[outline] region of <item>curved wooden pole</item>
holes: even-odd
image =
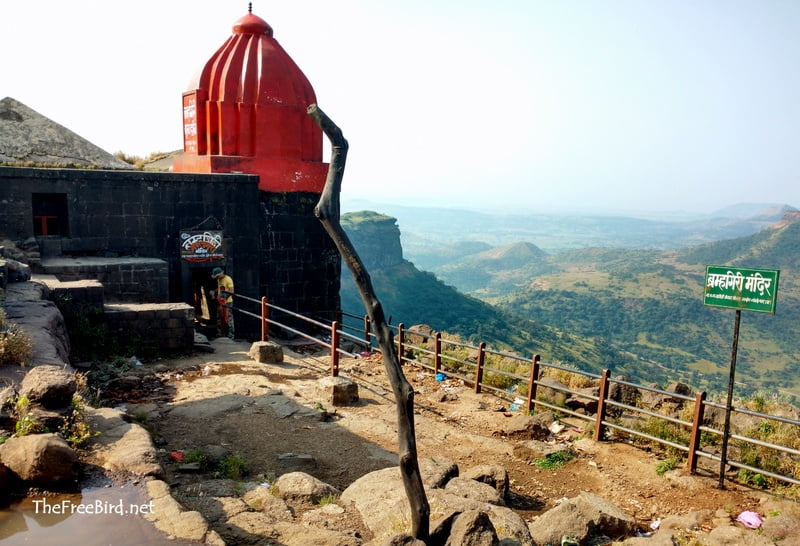
[[[418,461],[414,423],[414,390],[404,375],[393,340],[393,334],[386,321],[381,304],[375,293],[369,274],[351,242],[340,224],[340,207],[339,198],[349,144],[338,127],[316,104],[308,106],[308,114],[322,130],[331,142],[332,152],[325,185],[319,201],[315,208],[315,214],[335,244],[352,275],[359,291],[383,356],[383,361],[397,404],[398,423],[399,463],[405,490],[411,507],[412,525],[412,536],[425,542],[429,538],[430,508],[423,486]]]

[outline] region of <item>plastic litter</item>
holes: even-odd
[[[182,451],[174,451],[170,453],[170,457],[174,460],[179,462],[185,457],[185,453]]]
[[[509,407],[510,411],[517,411],[519,410],[519,406],[516,404],[511,404]]]
[[[438,374],[437,372],[435,378],[437,382],[441,382],[447,379],[447,378],[446,374],[439,372]]]
[[[566,427],[566,426],[561,423],[557,421],[553,421],[548,428],[551,433],[554,434],[558,434],[563,431]]]
[[[737,521],[741,523],[747,527],[753,529],[760,528],[762,524],[762,520],[761,516],[757,513],[752,511],[742,511],[737,518]]]
[[[653,531],[658,530],[661,524],[661,520],[659,519],[658,519],[651,522],[650,527]]]

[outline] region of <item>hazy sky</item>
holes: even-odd
[[[800,207],[800,0],[610,0],[605,1],[475,0],[309,0],[286,2],[254,2],[253,11],[273,26],[275,37],[312,82],[319,104],[343,130],[351,145],[343,194],[422,205],[492,206],[541,211],[558,208],[638,212],[674,210],[709,211],[740,202],[778,202]],[[0,7],[0,97],[11,96],[109,151],[140,155],[182,148],[181,95],[194,75],[230,35],[233,22],[247,12],[247,2],[223,0],[107,2],[84,0],[2,0]]]

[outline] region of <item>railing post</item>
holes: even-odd
[[[603,434],[603,422],[606,416],[606,401],[609,391],[609,370],[605,369],[602,374],[599,392],[599,397],[596,418],[594,441],[601,441]]]
[[[263,342],[268,341],[269,333],[269,327],[268,318],[269,314],[266,295],[261,298],[261,341]]]
[[[398,356],[400,365],[402,366],[404,362],[404,324],[400,323],[398,326],[397,344],[398,346]]]
[[[701,431],[700,428],[703,422],[705,404],[706,392],[704,391],[696,394],[695,404],[692,428],[686,465],[690,473],[695,474],[697,463],[697,452],[700,448]]]
[[[368,343],[368,347],[371,348],[372,346],[370,335],[371,327],[371,322],[369,316],[365,314],[363,319],[364,329],[364,340]]]
[[[526,409],[529,414],[535,409],[536,392],[537,388],[537,382],[539,377],[540,363],[540,355],[536,354],[532,360],[528,388],[528,394],[526,404]]]
[[[441,366],[441,333],[437,332],[434,339],[434,374],[438,374],[440,370]]]
[[[483,368],[485,357],[485,342],[481,342],[479,345],[479,352],[477,361],[476,365],[475,384],[474,393],[481,393],[481,384],[483,376]]]
[[[337,377],[339,372],[339,354],[338,349],[340,340],[339,325],[338,321],[334,321],[331,326],[331,376]]]

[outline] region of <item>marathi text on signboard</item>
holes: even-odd
[[[187,261],[194,262],[203,262],[223,258],[222,245],[223,236],[222,231],[216,230],[207,230],[203,231],[180,231],[180,250],[181,258]]]
[[[703,304],[713,306],[770,313],[775,313],[779,274],[780,270],[750,269],[727,266],[717,266],[709,265],[706,270]]]
[[[198,154],[197,107],[196,93],[188,93],[183,96],[183,111],[184,133],[184,152]]]

